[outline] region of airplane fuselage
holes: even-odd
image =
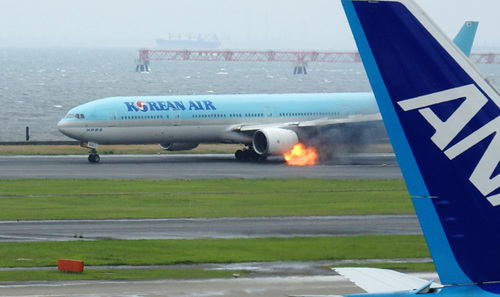
[[[378,109],[372,93],[338,93],[334,94],[288,94],[256,95],[222,95],[113,97],[93,101],[74,108],[58,123],[58,128],[63,134],[83,142],[92,142],[101,144],[196,143],[235,143],[250,144],[254,133],[259,127],[280,126],[284,125],[293,130],[296,123],[321,119],[338,119],[361,115],[378,114]],[[251,126],[259,126],[254,129],[243,129]]]

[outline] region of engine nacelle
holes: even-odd
[[[256,153],[263,155],[282,155],[292,150],[295,145],[299,142],[298,136],[294,131],[285,129],[277,128],[264,128],[256,132],[253,137],[253,147]]]
[[[198,147],[199,143],[168,143],[166,144],[159,144],[160,148],[167,151],[179,151],[190,150],[195,148]]]

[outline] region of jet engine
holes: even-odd
[[[166,144],[159,144],[160,148],[167,151],[179,151],[190,150],[195,148],[198,147],[199,143],[168,143]]]
[[[285,129],[277,128],[264,128],[256,132],[253,137],[253,145],[254,151],[260,155],[282,155],[287,152],[291,151],[295,145],[299,142],[298,136],[294,131]]]

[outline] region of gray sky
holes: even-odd
[[[184,39],[190,34],[194,39],[200,35],[207,40],[216,34],[224,49],[296,50],[355,50],[355,45],[339,0],[253,0],[249,1],[233,0],[87,0],[83,1],[69,0],[0,0],[0,47],[156,47],[155,38],[168,38],[169,34],[176,35],[181,34]],[[499,20],[500,0],[419,0],[418,2],[434,20],[448,35],[453,37],[466,19],[480,21],[475,46],[500,46]]]

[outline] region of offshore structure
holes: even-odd
[[[314,51],[310,52],[300,51],[242,51],[220,50],[171,50],[161,49],[163,50],[139,49],[139,57],[136,61],[136,72],[149,72],[149,63],[153,60],[159,61],[163,60],[174,61],[221,61],[272,62],[294,62],[294,74],[307,74],[306,66],[310,62],[362,62],[358,52],[318,52]],[[469,58],[473,63],[492,64],[500,64],[500,54],[494,53],[471,53]]]

